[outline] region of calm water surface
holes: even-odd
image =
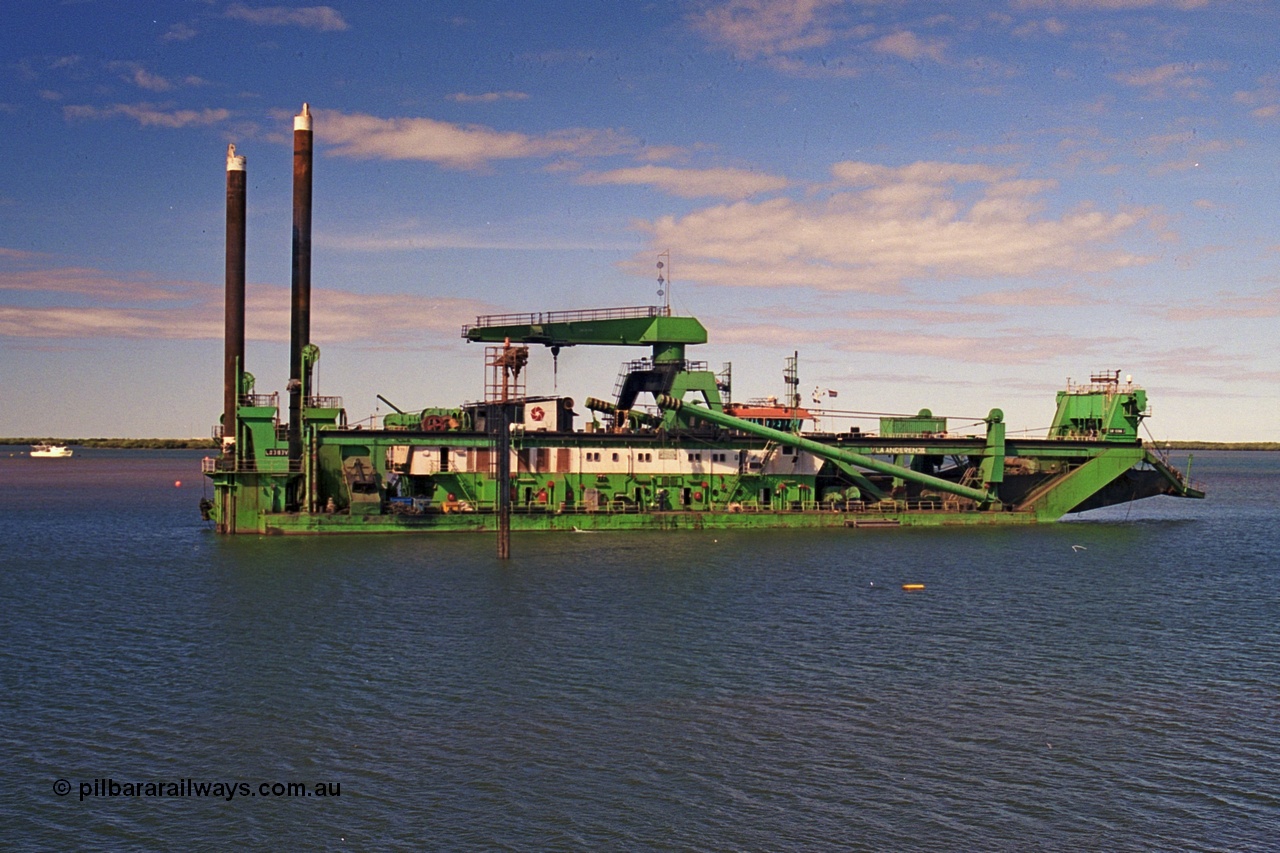
[[[412,849],[1273,850],[1280,841],[1280,557],[1280,453],[1197,454],[1194,472],[1212,494],[1206,502],[1158,499],[1032,530],[516,535],[509,564],[496,561],[491,537],[217,538],[198,519],[198,452],[79,451],[72,460],[34,460],[0,451],[0,846],[12,849]],[[246,785],[226,796],[92,796],[93,781]],[[325,784],[339,796],[267,796],[273,783]]]

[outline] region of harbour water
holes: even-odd
[[[1210,493],[1206,502],[1161,498],[1035,529],[515,535],[510,562],[498,562],[491,536],[290,538],[215,537],[198,518],[200,452],[79,450],[71,460],[32,460],[3,447],[0,459],[0,821],[6,849],[1231,850],[1272,850],[1280,837],[1280,556],[1280,453],[1197,453],[1193,475]]]

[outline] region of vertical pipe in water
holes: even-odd
[[[510,437],[511,407],[504,388],[503,399],[497,408],[499,417],[496,447],[498,469],[497,473],[498,553],[499,559],[508,559],[510,555],[511,478],[510,459]]]
[[[312,178],[313,143],[312,120],[308,104],[304,103],[301,112],[294,120],[293,199],[290,368],[289,395],[289,452],[290,470],[296,471],[302,468],[302,412],[310,378],[303,375],[303,350],[310,342]]]
[[[225,273],[224,362],[224,394],[222,443],[224,460],[235,466],[238,431],[239,373],[243,368],[245,351],[246,213],[247,186],[246,173],[246,157],[235,154],[235,145],[228,145],[226,164],[226,250]]]

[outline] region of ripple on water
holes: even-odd
[[[191,847],[236,845],[471,848],[776,849],[1265,849],[1280,810],[1270,772],[1280,758],[1280,629],[1276,627],[1275,552],[1276,461],[1265,478],[1236,457],[1196,462],[1220,503],[1176,504],[1027,530],[518,536],[508,565],[480,537],[348,537],[320,541],[211,537],[195,518],[188,458],[121,456],[85,468],[79,481],[51,482],[11,467],[0,471],[0,687],[0,752],[17,786],[0,819],[34,847]],[[336,780],[343,794],[335,800],[86,799],[51,795],[51,780]]]

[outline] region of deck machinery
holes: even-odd
[[[706,343],[707,331],[695,317],[673,315],[668,306],[482,316],[461,331],[466,341],[487,344],[485,399],[459,406],[391,412],[376,429],[349,427],[340,398],[312,396],[310,378],[320,350],[309,340],[309,235],[298,236],[298,222],[310,223],[310,210],[295,216],[295,288],[290,423],[281,423],[278,394],[258,394],[243,358],[243,312],[243,158],[228,159],[228,330],[224,398],[235,403],[214,431],[223,439],[223,453],[203,460],[214,494],[201,507],[219,532],[268,534],[496,530],[504,516],[513,530],[601,530],[924,526],[1027,524],[1155,495],[1204,497],[1184,476],[1143,444],[1138,431],[1148,409],[1145,391],[1109,372],[1059,392],[1052,426],[1043,438],[1008,437],[1002,411],[993,408],[985,418],[985,435],[955,435],[931,412],[881,418],[878,432],[801,430],[810,417],[796,402],[734,405],[727,376],[688,358],[688,347]],[[649,355],[625,364],[612,399],[583,401],[590,420],[566,397],[528,396],[522,377],[531,344],[558,351],[573,346],[648,347]],[[295,150],[310,154],[310,116],[302,139],[295,121]]]

